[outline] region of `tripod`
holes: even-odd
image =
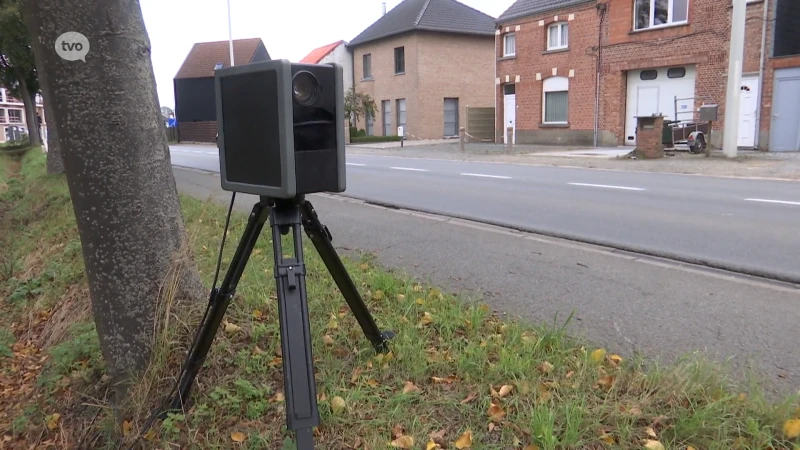
[[[380,331],[332,244],[332,237],[327,228],[319,220],[310,202],[300,196],[294,199],[273,199],[262,197],[252,210],[245,230],[221,286],[211,292],[209,312],[201,324],[196,343],[190,351],[187,365],[180,379],[178,392],[171,402],[170,410],[181,410],[188,400],[193,382],[207,355],[227,308],[235,293],[240,278],[267,219],[271,223],[282,354],[287,428],[296,431],[297,450],[310,450],[314,449],[312,429],[320,423],[314,374],[302,242],[301,225],[311,240],[367,338],[378,352],[385,352],[394,333]],[[283,258],[281,237],[292,231],[295,257]]]

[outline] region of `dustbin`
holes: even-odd
[[[664,120],[663,124],[662,139],[663,144],[666,148],[670,148],[674,146],[674,141],[673,130],[670,125],[678,121],[674,121]]]

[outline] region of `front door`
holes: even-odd
[[[743,79],[741,87],[739,132],[738,147],[756,148],[756,143],[755,139],[757,123],[758,100],[759,78],[751,78]]]
[[[443,132],[445,137],[456,136],[459,134],[459,102],[457,98],[444,98],[444,128]]]
[[[800,80],[800,68],[779,70],[775,72],[774,94],[771,125],[770,151],[781,152],[800,150],[800,127],[798,127],[798,117],[800,117]]]
[[[503,142],[506,142],[507,138],[507,129],[511,126],[514,130],[511,139],[513,144],[515,144],[516,130],[516,126],[515,122],[516,116],[516,98],[515,94],[504,95],[504,125],[502,128],[503,138]]]

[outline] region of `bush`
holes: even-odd
[[[350,134],[351,138],[358,137],[362,137],[366,136],[366,133],[364,129],[360,129],[360,130],[355,127],[350,127]]]
[[[351,144],[366,143],[389,142],[399,142],[402,138],[399,136],[368,136],[352,137],[351,135]]]

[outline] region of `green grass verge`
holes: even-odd
[[[776,403],[765,400],[757,387],[734,385],[719,367],[693,358],[669,367],[646,365],[640,360],[623,360],[568,337],[561,324],[534,326],[500,318],[484,305],[466,303],[378,267],[368,256],[345,263],[381,327],[397,331],[390,355],[374,355],[312,246],[306,246],[307,279],[322,424],[316,430],[317,449],[370,448],[427,448],[430,441],[442,448],[503,449],[632,449],[649,448],[682,449],[798,449],[793,426],[800,427],[797,398]],[[78,237],[63,177],[46,177],[43,154],[30,151],[16,175],[0,198],[8,206],[2,234],[13,234],[13,275],[0,280],[0,294],[5,298],[0,323],[0,383],[17,383],[26,368],[40,365],[29,395],[1,397],[0,434],[31,445],[58,438],[96,448],[114,448],[116,428],[113,411],[102,404],[103,369],[96,334],[87,314],[56,326],[66,304],[72,312],[88,307]],[[146,448],[291,448],[292,435],[285,430],[279,334],[269,234],[265,232],[257,245],[194,392],[192,409],[158,422],[143,439]],[[202,304],[188,311],[171,310],[159,338],[153,365],[133,392],[136,406],[123,411],[123,436],[135,437],[150,410],[170,388]],[[211,284],[226,209],[222,206],[183,197],[182,206],[195,257],[207,286]],[[237,212],[233,218],[222,270],[226,270],[247,216]],[[42,333],[51,339],[30,340],[30,334]]]
[[[399,142],[402,138],[399,136],[360,136],[358,137],[351,137],[351,144],[369,143],[390,142]]]

